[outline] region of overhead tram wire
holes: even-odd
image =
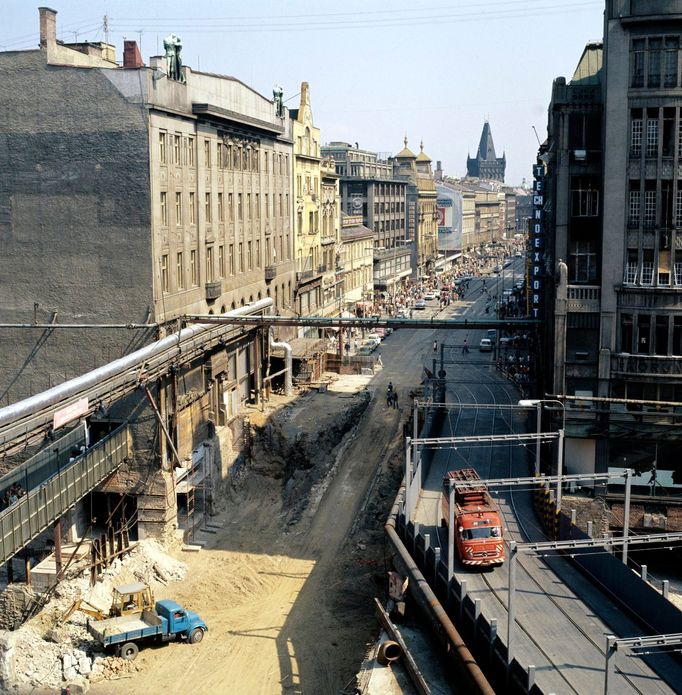
[[[481,12],[414,18],[401,18],[382,20],[353,20],[304,22],[267,24],[261,23],[236,25],[232,22],[221,25],[214,21],[207,24],[189,24],[181,28],[183,33],[228,33],[233,34],[259,32],[271,33],[315,30],[319,31],[349,29],[365,29],[434,26],[480,21]],[[485,21],[505,19],[525,18],[529,16],[550,16],[558,14],[565,14],[567,9],[588,9],[595,4],[591,0],[562,6],[535,6],[532,11],[527,9],[520,10],[516,8],[494,13],[485,13]],[[151,24],[145,27],[143,22],[131,18],[129,26],[122,20],[111,19],[110,30],[117,32],[131,32],[138,31],[142,28],[152,28]],[[158,29],[165,22],[157,20],[154,26]],[[178,29],[177,23],[172,24],[168,23],[169,28]]]
[[[256,20],[265,19],[286,19],[320,17],[361,16],[387,14],[393,15],[397,14],[414,13],[420,14],[427,11],[450,10],[451,5],[438,5],[440,6],[422,7],[412,9],[408,8],[384,10],[364,10],[344,12],[333,12],[275,15],[270,14],[264,15],[236,15],[221,17],[204,17],[193,19],[189,19],[182,17],[164,17],[164,21],[207,21],[211,20],[232,21],[236,19],[251,19]],[[532,9],[536,4],[536,0],[516,0],[512,3],[508,0],[493,0],[468,3],[467,8],[473,8],[499,6],[513,6],[522,10],[522,5],[527,5],[528,9]],[[572,4],[591,4],[598,8],[602,6],[601,0],[592,0],[592,2],[565,3],[558,0],[555,7],[560,8],[566,7],[570,8]],[[137,18],[120,18],[124,21],[142,21],[159,22],[159,17],[141,17]]]

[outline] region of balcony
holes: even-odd
[[[584,285],[568,285],[567,292],[567,311],[571,313],[598,313],[600,310],[600,286]]]
[[[207,282],[205,286],[206,296],[206,301],[214,301],[220,297],[222,293],[222,284],[221,280],[216,280],[218,281]]]
[[[266,282],[270,282],[276,277],[277,271],[275,265],[266,265],[264,269],[264,277]]]

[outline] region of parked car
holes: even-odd
[[[429,291],[431,292],[427,292],[424,296],[423,299],[427,301],[429,300],[433,300],[438,298],[438,294],[434,291]]]
[[[395,318],[400,319],[405,319],[409,318],[409,314],[407,311],[403,310],[399,310],[396,314]]]
[[[376,349],[376,345],[372,344],[362,344],[357,351],[356,355],[365,355],[363,356],[371,355],[374,350]]]
[[[493,348],[493,345],[490,339],[486,338],[482,338],[479,344],[479,350],[482,352],[491,352]]]
[[[518,251],[515,253],[515,257],[518,258],[522,258],[523,256],[522,252]]]
[[[414,309],[422,310],[426,308],[426,303],[423,299],[419,299],[415,301]]]
[[[495,273],[499,273],[503,270],[502,266],[498,264],[499,265],[494,266],[493,268],[493,272]]]
[[[364,342],[366,343],[370,343],[370,342],[374,343],[375,347],[377,347],[381,344],[382,338],[377,332],[368,334]]]

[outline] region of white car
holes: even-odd
[[[431,291],[426,293],[423,297],[424,300],[432,300],[437,299],[438,295],[435,291]]]
[[[378,347],[381,343],[382,339],[379,335],[375,333],[372,333],[367,335],[365,342],[370,343],[368,342],[374,343],[375,347]]]
[[[415,302],[414,308],[418,310],[422,310],[426,308],[426,304],[424,300],[425,299],[417,299]]]
[[[491,340],[487,338],[482,338],[479,344],[479,351],[484,352],[491,352],[493,348],[493,345]]]

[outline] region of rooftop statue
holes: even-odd
[[[166,70],[168,78],[184,83],[185,79],[182,69],[182,63],[180,54],[182,47],[181,39],[176,34],[171,34],[164,39],[163,43],[165,52],[166,64]]]
[[[275,115],[281,118],[284,116],[283,95],[283,88],[279,85],[276,84],[273,89],[273,100],[275,107]]]

